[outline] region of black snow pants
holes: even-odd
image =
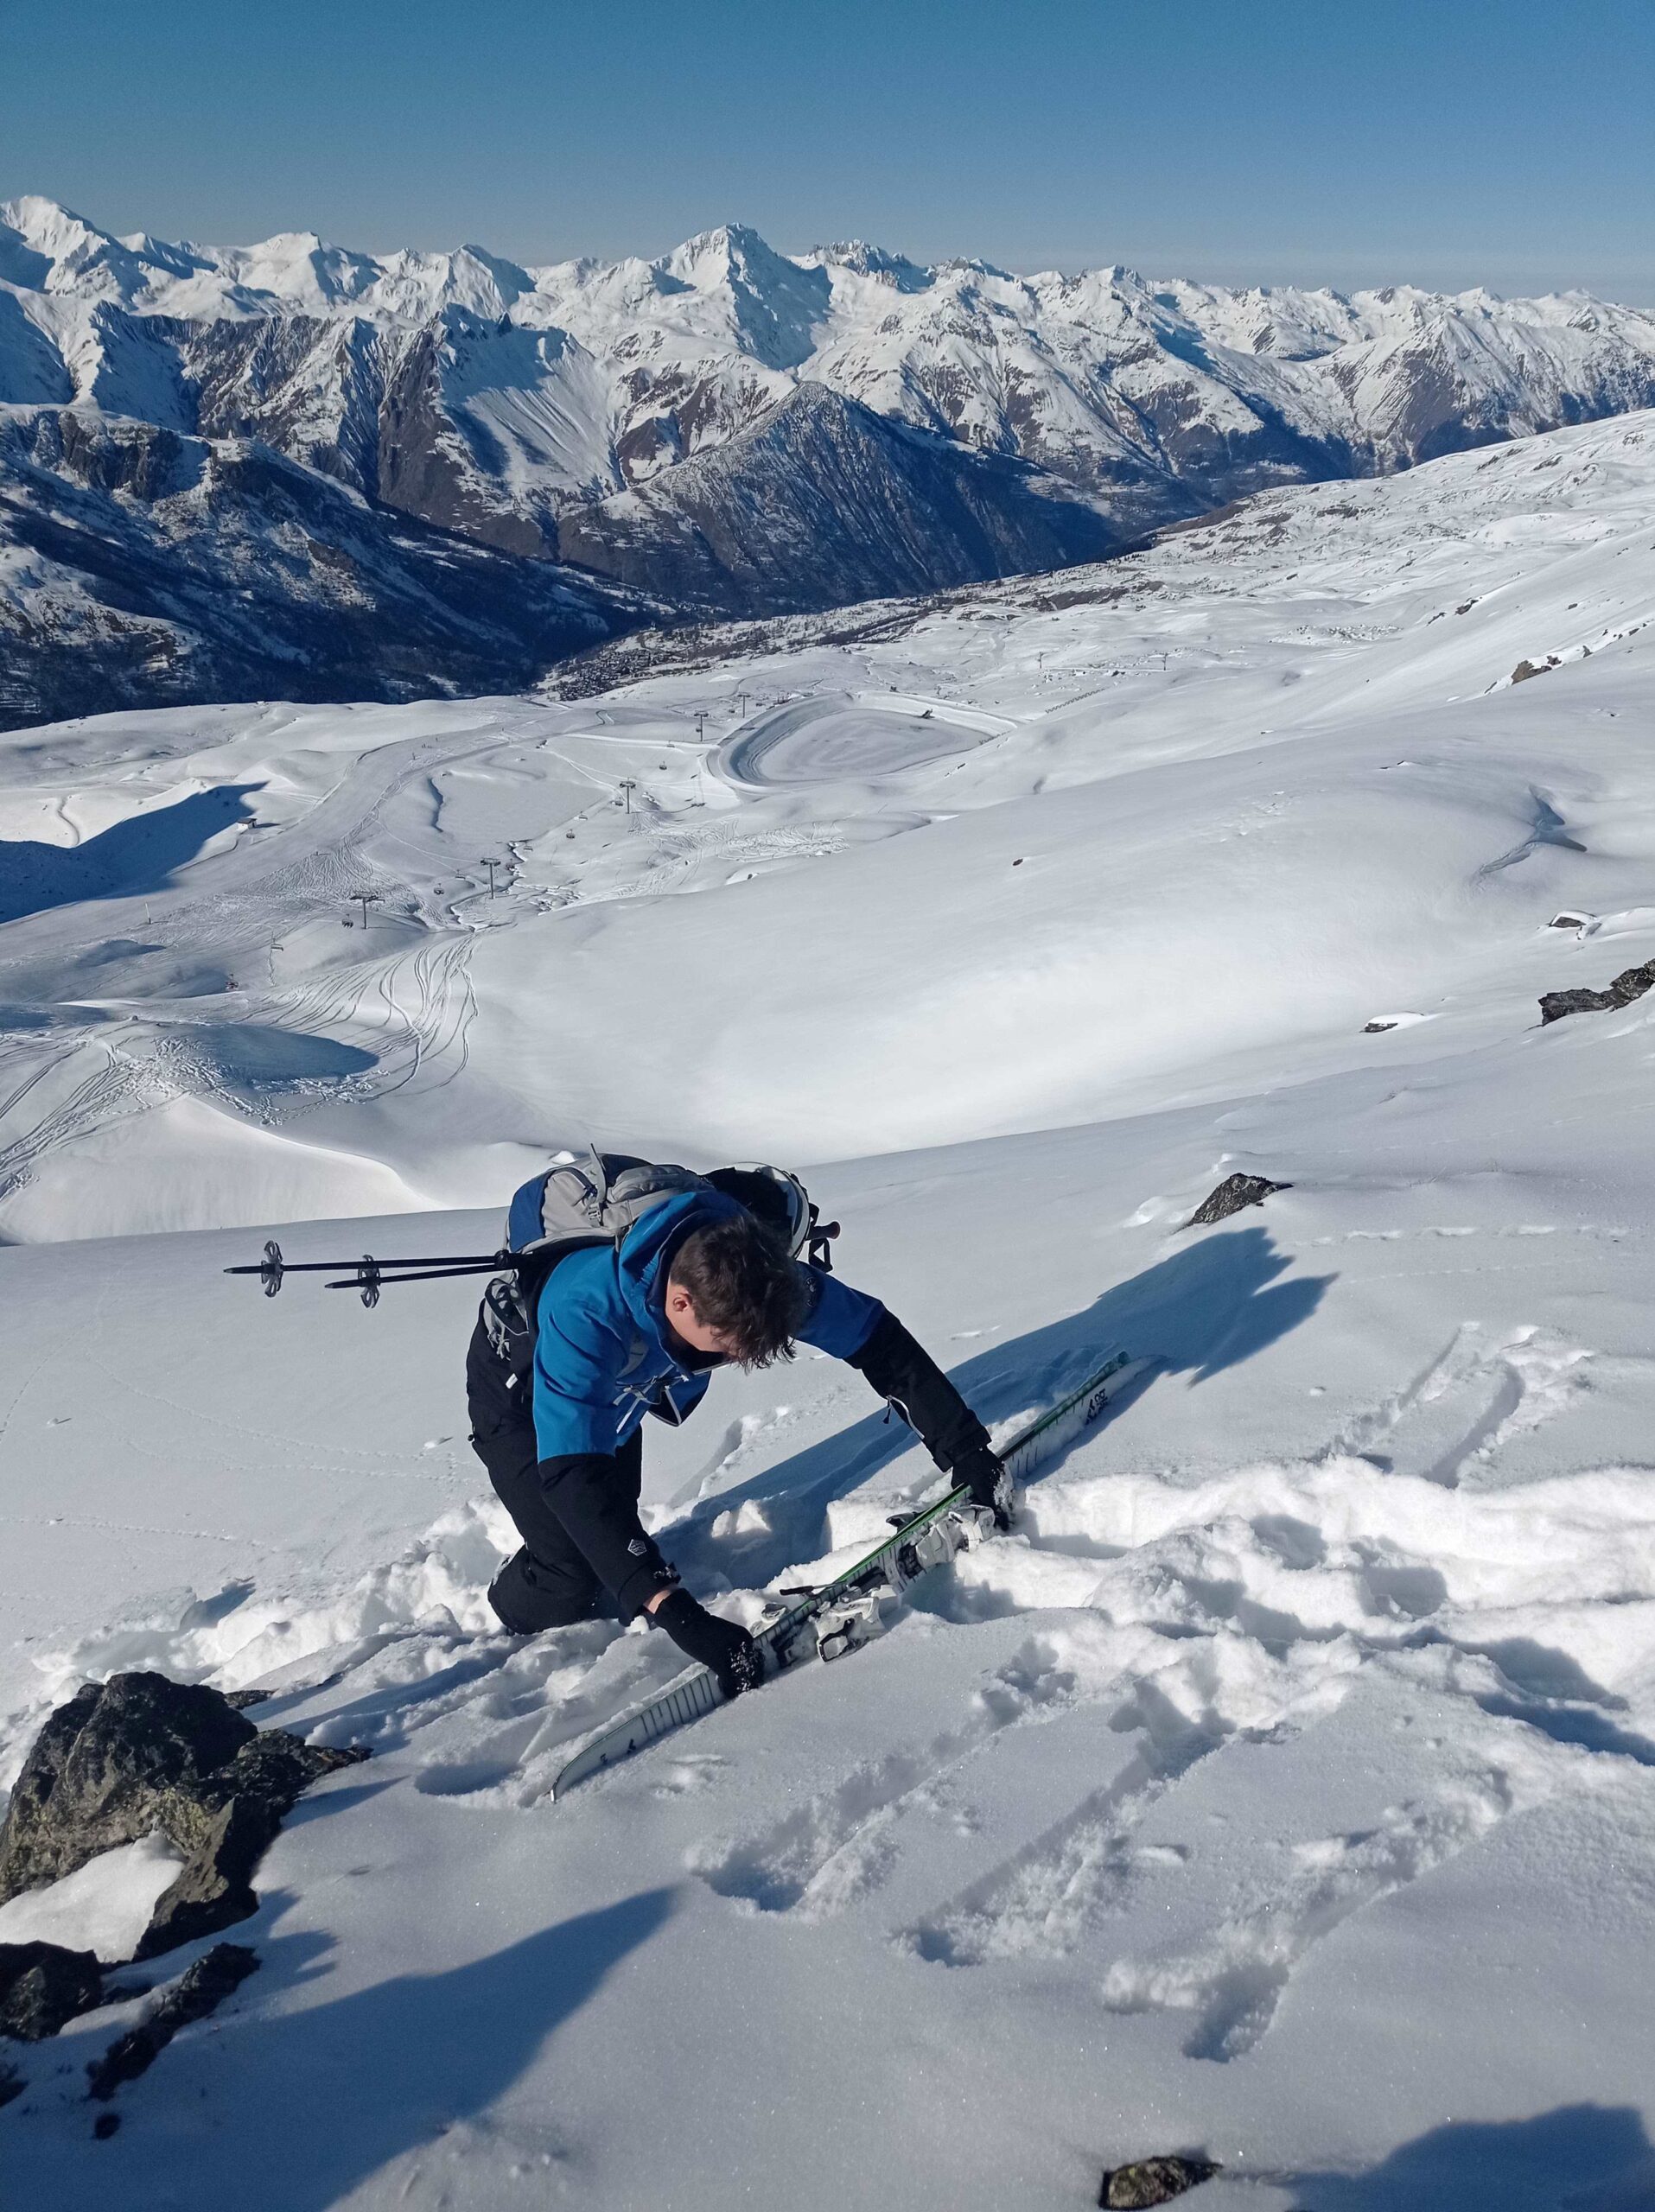
[[[532,1409],[524,1388],[507,1389],[507,1370],[493,1351],[480,1319],[468,1351],[467,1376],[472,1444],[524,1541],[497,1573],[488,1592],[493,1608],[509,1631],[528,1635],[589,1617],[619,1617],[619,1611],[544,1496],[538,1476],[538,1459]],[[614,1455],[620,1485],[634,1508],[641,1491],[641,1435],[635,1432]]]

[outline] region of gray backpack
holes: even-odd
[[[687,1192],[713,1189],[735,1198],[774,1231],[795,1257],[806,1249],[812,1264],[831,1270],[830,1240],[839,1233],[837,1223],[823,1224],[800,1180],[785,1170],[757,1164],[735,1166],[700,1174],[684,1166],[593,1149],[563,1158],[517,1190],[507,1211],[504,1247],[519,1256],[513,1268],[492,1280],[484,1294],[481,1313],[491,1346],[508,1371],[507,1389],[526,1390],[532,1373],[540,1295],[556,1267],[572,1252],[596,1245],[617,1245],[652,1208]]]

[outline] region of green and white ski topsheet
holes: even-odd
[[[764,1656],[767,1679],[809,1656],[855,1648],[854,1623],[859,1612],[873,1613],[880,1590],[900,1592],[959,1548],[958,1517],[970,1510],[969,1492],[963,1486],[950,1491],[894,1529],[892,1535],[836,1580],[803,1599],[759,1630],[755,1638]],[[586,1744],[561,1770],[554,1785],[554,1798],[727,1702],[713,1672],[697,1666],[651,1700],[623,1714]],[[1001,1453],[1014,1484],[1024,1484],[1035,1467],[1077,1438],[1123,1390],[1153,1363],[1120,1351],[1106,1357],[1081,1385],[1018,1433]]]

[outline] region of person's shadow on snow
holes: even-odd
[[[581,2011],[631,1952],[646,1942],[671,1914],[673,1893],[659,1888],[557,1923],[468,1964],[430,1973],[413,1971],[309,2005],[298,1993],[350,1965],[311,1930],[268,1936],[232,1929],[231,1938],[253,1942],[263,1967],[207,2031],[193,2031],[159,2056],[150,2074],[123,2088],[111,2107],[124,2124],[109,2143],[91,2142],[92,2106],[73,2104],[87,2195],[75,2195],[74,2150],[60,2137],[36,2147],[58,2170],[49,2200],[67,2212],[98,2206],[234,2202],[241,2212],[327,2212],[399,2156],[424,2147],[440,2158],[442,2137],[489,2113],[531,2065],[548,2038]],[[554,2094],[525,2129],[531,2141],[558,2158],[578,2138],[581,2114],[574,2101],[560,2109]],[[410,1930],[410,1955],[419,1955],[422,1936]]]
[[[1655,2207],[1655,2153],[1638,2112],[1633,2107],[1575,2104],[1522,2120],[1446,2124],[1399,2146],[1380,2164],[1362,2174],[1296,2173],[1287,2181],[1303,2212],[1649,2212]]]
[[[1200,1238],[1111,1289],[1077,1313],[984,1351],[951,1371],[952,1379],[989,1425],[1054,1399],[1084,1382],[1103,1353],[1114,1349],[1155,1358],[1157,1364],[1104,1414],[1104,1423],[1158,1376],[1185,1374],[1194,1386],[1254,1356],[1310,1318],[1334,1276],[1297,1276],[1281,1281],[1292,1262],[1262,1224]],[[913,1445],[911,1431],[882,1410],[703,1503],[661,1535],[665,1549],[691,1581],[720,1573],[734,1582],[754,1587],[796,1560],[820,1556],[827,1548],[826,1508]],[[750,1499],[761,1507],[767,1529],[714,1537],[711,1522]]]

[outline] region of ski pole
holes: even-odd
[[[295,1262],[285,1261],[276,1239],[266,1240],[261,1262],[228,1267],[222,1271],[230,1275],[258,1275],[268,1297],[277,1295],[287,1272],[332,1273],[350,1268],[356,1273],[348,1280],[327,1287],[377,1287],[380,1282],[428,1278],[404,1272],[411,1268],[444,1274],[461,1274],[509,1269],[519,1264],[519,1255],[501,1250],[487,1255],[412,1256],[379,1261],[366,1254],[358,1260]]]

